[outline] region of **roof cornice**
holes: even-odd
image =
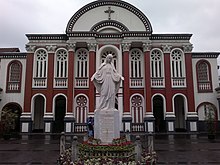
[[[25,59],[27,57],[27,53],[25,52],[4,52],[0,53],[0,59],[19,59],[17,58],[21,59]]]
[[[30,40],[68,40],[68,38],[66,34],[26,34],[26,35],[29,41]]]
[[[220,54],[220,52],[193,52],[192,54],[192,58],[218,58],[218,57]]]

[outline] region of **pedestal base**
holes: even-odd
[[[95,110],[94,119],[94,138],[96,139],[100,139],[103,144],[107,144],[112,143],[112,140],[116,138],[120,138],[120,132],[119,115],[119,111],[115,109],[103,109],[99,110]]]

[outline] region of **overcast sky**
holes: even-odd
[[[194,46],[194,52],[203,51],[220,51],[220,0],[124,0],[127,2],[132,4],[141,10],[149,19],[153,28],[153,33],[189,33],[193,34],[191,42]],[[79,9],[85,5],[93,1],[94,0],[0,0],[0,47],[19,47],[21,51],[25,51],[25,45],[28,41],[27,40],[25,34],[44,33],[57,34],[61,34],[65,33],[66,25],[73,14]]]

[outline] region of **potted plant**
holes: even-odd
[[[205,118],[207,129],[208,135],[208,139],[215,139],[216,129],[216,118],[214,109],[212,107],[208,107],[207,111],[206,112]]]
[[[9,140],[11,138],[11,134],[12,132],[15,128],[16,120],[18,119],[18,115],[15,110],[14,112],[13,110],[8,108],[4,108],[2,111],[1,116],[1,121],[0,119],[2,130],[2,134],[4,139]]]

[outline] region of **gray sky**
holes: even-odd
[[[193,34],[191,41],[194,46],[194,52],[203,51],[220,51],[220,0],[124,0],[127,2],[132,4],[141,10],[149,19],[153,27],[153,33],[189,33]],[[19,47],[21,51],[25,51],[25,44],[28,42],[25,35],[31,33],[39,33],[61,34],[65,33],[66,25],[73,14],[79,9],[93,0],[0,0],[0,47]]]

